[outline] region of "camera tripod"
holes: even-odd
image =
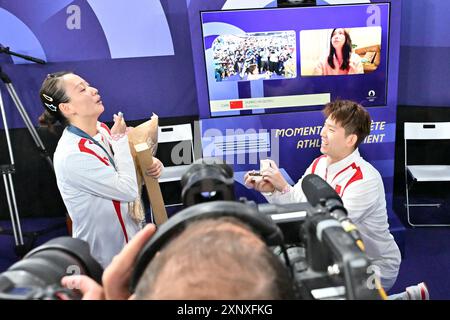
[[[2,96],[0,91],[0,109],[4,127],[10,162],[7,164],[0,165],[0,170],[3,177],[7,202],[11,219],[16,248],[16,254],[21,257],[25,255],[27,250],[28,250],[24,244],[19,215],[18,211],[12,176],[15,171],[15,166],[14,157],[11,144],[8,126]],[[12,84],[11,80],[7,74],[0,68],[0,78],[4,84],[9,94],[21,116],[42,156],[43,156],[51,167],[53,170],[53,163],[42,141],[37,132]],[[43,64],[46,62],[45,61],[35,58],[10,51],[8,47],[0,47],[0,53],[4,53],[15,56],[38,63]]]

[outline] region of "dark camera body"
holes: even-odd
[[[356,244],[355,239],[342,228],[341,224],[333,215],[326,206],[322,205],[313,206],[307,202],[282,205],[278,204],[263,204],[257,205],[258,214],[268,215],[281,231],[283,235],[285,248],[289,259],[286,263],[290,268],[301,299],[380,299],[379,293],[369,284],[373,275],[370,271],[371,262],[365,253]]]

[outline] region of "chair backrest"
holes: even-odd
[[[439,140],[450,139],[450,122],[428,122],[424,123],[420,122],[404,122],[404,140]]]
[[[168,126],[162,126],[158,127],[158,145],[157,156],[163,163],[166,168],[179,165],[180,160],[186,160],[189,162],[181,164],[190,164],[195,161],[194,157],[193,144],[193,138],[191,130],[191,126],[188,122],[188,124],[183,124]],[[178,145],[175,156],[179,156],[179,151],[187,152],[187,159],[172,159],[172,149],[177,146]]]
[[[174,206],[178,206],[182,204],[181,196],[182,188],[180,182],[182,176],[185,172],[195,160],[193,135],[191,129],[191,123],[183,124],[165,126],[158,127],[158,148],[155,156],[164,164],[164,169],[159,180],[161,190],[166,207]]]

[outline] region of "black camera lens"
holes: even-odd
[[[100,283],[103,271],[101,266],[90,254],[88,244],[82,240],[69,237],[58,237],[38,247],[31,251],[20,261],[14,264],[6,271],[0,275],[0,295],[5,292],[14,295],[9,298],[14,298],[15,294],[19,300],[21,294],[26,294],[33,290],[33,288],[45,290],[46,287],[59,287],[62,277],[70,275],[86,275]]]
[[[184,206],[187,207],[200,203],[212,201],[225,200],[234,200],[235,196],[234,191],[234,185],[233,172],[232,168],[219,159],[215,158],[206,158],[198,160],[186,171],[181,180],[182,190],[182,197]]]

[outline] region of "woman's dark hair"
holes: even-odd
[[[342,48],[343,60],[343,61],[340,67],[341,70],[347,70],[349,67],[350,56],[352,51],[352,42],[349,34],[346,29],[343,29],[346,40]],[[330,66],[334,69],[335,67],[333,59],[336,52],[336,51],[332,43],[332,40],[334,33],[338,28],[334,28],[332,32],[330,38],[330,49],[327,61]]]
[[[69,98],[66,93],[64,86],[62,84],[62,77],[67,74],[73,74],[69,71],[61,71],[56,73],[48,74],[43,82],[39,94],[40,98],[45,110],[39,118],[39,124],[43,126],[47,126],[51,132],[54,132],[54,124],[59,122],[63,125],[67,125],[68,121],[64,116],[59,109],[59,104],[69,102]]]

